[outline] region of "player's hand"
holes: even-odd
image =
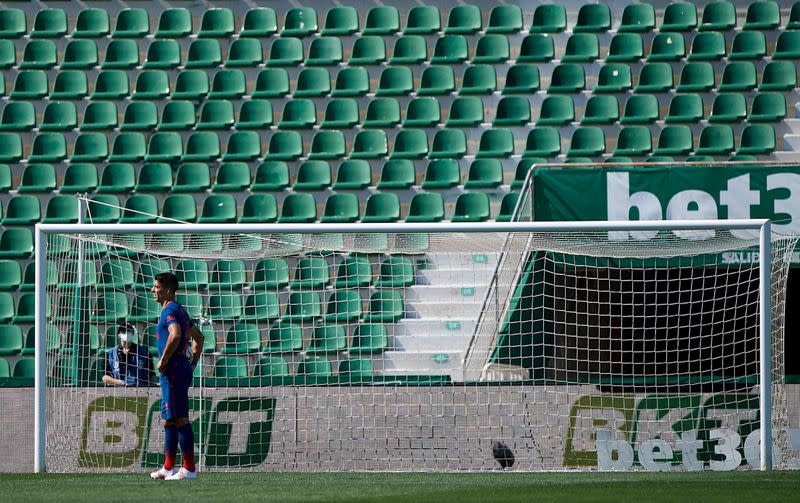
[[[163,358],[159,359],[157,366],[159,373],[164,373],[166,369],[166,366],[167,362],[163,360]]]

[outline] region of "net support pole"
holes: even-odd
[[[760,378],[759,395],[760,445],[760,468],[763,472],[772,469],[772,444],[771,401],[772,379],[771,330],[771,230],[769,221],[765,221],[760,229],[759,266],[760,275],[759,296],[759,331]]]
[[[46,435],[46,306],[47,299],[46,282],[46,235],[37,224],[35,230],[35,365],[34,425],[34,472],[40,473],[45,471]]]

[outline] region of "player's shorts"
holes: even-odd
[[[192,370],[190,365],[184,366],[173,366],[160,376],[160,383],[162,391],[162,400],[161,417],[164,421],[189,416],[189,411],[188,390],[192,382]]]

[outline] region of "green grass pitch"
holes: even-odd
[[[383,503],[406,502],[465,503],[469,502],[538,503],[561,501],[572,503],[591,502],[748,502],[761,503],[799,500],[800,471],[762,473],[747,471],[717,473],[482,473],[478,474],[428,473],[203,473],[197,481],[170,482],[149,480],[146,473],[124,474],[0,474],[0,500],[19,502],[39,501],[80,502],[112,501],[117,502],[183,501],[192,502],[358,502],[377,501]]]

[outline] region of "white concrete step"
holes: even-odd
[[[499,253],[476,253],[472,254],[430,254],[426,255],[426,262],[424,267],[427,269],[462,269],[466,267],[473,269],[481,268],[488,269],[493,269],[499,258]]]
[[[465,303],[469,302],[482,303],[488,287],[485,285],[463,284],[465,285],[442,286],[438,285],[418,285],[405,289],[405,298],[407,302],[452,302]]]
[[[435,351],[417,352],[388,351],[384,353],[383,370],[383,375],[423,374],[440,375],[449,374],[453,375],[461,373],[463,353],[458,351],[445,351],[439,352]]]
[[[393,337],[392,341],[394,350],[408,352],[462,352],[466,351],[472,336],[462,335],[404,335]]]
[[[800,134],[786,134],[783,139],[783,146],[785,152],[790,150],[795,151],[800,151]]]
[[[438,285],[438,286],[467,284],[472,285],[488,285],[491,281],[492,276],[494,272],[494,268],[488,269],[454,270],[448,269],[428,269],[418,270],[417,275],[417,284],[424,285]]]
[[[482,303],[471,297],[469,301],[464,301],[460,299],[454,299],[448,302],[414,301],[405,300],[406,316],[417,319],[458,318],[463,318],[468,319],[477,316],[481,309]]]
[[[800,134],[800,119],[792,118],[787,118],[782,121],[786,124],[791,132]],[[796,109],[799,105],[797,105]]]
[[[391,327],[394,337],[406,335],[417,336],[427,335],[438,336],[455,336],[462,335],[471,336],[474,332],[476,320],[470,318],[454,319],[403,319],[398,323]]]

